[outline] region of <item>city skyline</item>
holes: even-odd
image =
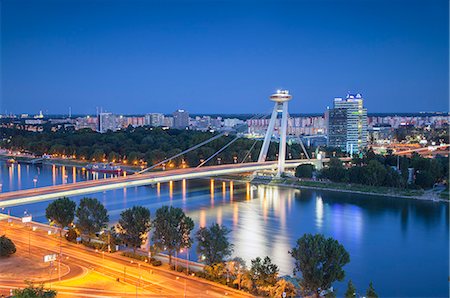
[[[0,0],[0,297],[212,297],[444,297],[448,296],[449,248],[449,160],[450,154],[449,65],[450,0],[14,0]]]
[[[398,1],[350,1],[253,2],[167,2],[114,1],[106,7],[103,2],[47,1],[2,2],[2,46],[1,111],[22,112],[25,105],[29,112],[42,110],[47,114],[66,113],[70,105],[73,114],[95,113],[95,107],[102,106],[109,111],[133,114],[143,110],[169,113],[181,107],[193,113],[265,113],[271,110],[266,95],[280,88],[287,88],[294,96],[290,109],[296,113],[321,113],[333,98],[349,92],[363,93],[369,112],[386,112],[448,111],[448,3],[444,1]]]

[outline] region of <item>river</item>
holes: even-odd
[[[163,204],[181,207],[195,222],[196,228],[216,222],[231,227],[230,239],[234,246],[234,255],[242,257],[249,264],[252,258],[269,255],[280,268],[280,273],[292,275],[293,261],[288,252],[295,244],[296,240],[305,233],[320,233],[337,239],[349,251],[351,262],[345,267],[346,277],[343,282],[335,283],[339,296],[343,296],[348,278],[352,280],[363,296],[371,280],[380,297],[449,297],[449,207],[447,203],[422,201],[417,200],[313,190],[303,190],[280,187],[258,186],[248,183],[232,182],[213,179],[174,182],[158,185],[116,190],[89,195],[100,200],[108,209],[111,222],[116,222],[122,210],[135,205],[147,206],[152,213]],[[88,179],[104,179],[106,175],[94,175],[78,168],[47,165],[36,165],[17,164],[9,166],[2,162],[0,166],[1,192],[80,181]],[[32,214],[35,221],[46,222],[45,211],[48,202],[42,202],[0,211],[20,217],[25,210]],[[196,260],[195,249],[191,249],[190,258]]]

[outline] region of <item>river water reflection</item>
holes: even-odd
[[[295,241],[305,233],[322,233],[340,241],[350,253],[351,261],[346,267],[346,281],[336,284],[339,296],[343,295],[348,278],[352,279],[363,295],[371,280],[381,297],[448,297],[449,243],[449,204],[324,191],[301,190],[288,188],[261,186],[244,183],[214,179],[180,181],[150,186],[116,190],[90,195],[99,199],[109,211],[111,222],[117,221],[121,211],[134,205],[147,206],[153,214],[156,209],[165,204],[183,208],[194,221],[197,228],[217,222],[231,228],[230,238],[234,246],[234,255],[242,257],[249,263],[250,259],[268,255],[280,268],[282,274],[292,274],[293,260],[287,252],[295,245]],[[8,166],[2,163],[0,167],[1,192],[92,179],[107,179],[107,175],[95,175],[74,167],[19,165]],[[45,222],[45,209],[48,203],[44,202],[3,210],[19,217],[26,210],[33,214],[33,220]],[[195,249],[191,249],[191,259],[196,259]]]

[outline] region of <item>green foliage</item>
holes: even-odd
[[[204,263],[207,265],[211,265],[217,263],[222,263],[226,257],[230,256],[232,252],[232,245],[229,241],[227,237],[231,230],[224,226],[214,223],[209,228],[203,227],[199,229],[196,234],[195,237],[198,242],[197,249],[197,254],[204,257]]]
[[[387,171],[385,167],[379,162],[375,160],[370,160],[365,168],[366,178],[366,180],[364,184],[376,186],[380,186],[384,185],[385,180],[387,173]]]
[[[134,252],[137,247],[141,246],[142,242],[146,241],[148,232],[149,232],[151,225],[150,217],[150,213],[149,209],[141,206],[134,206],[131,208],[127,209],[121,213],[117,228],[119,232],[120,237],[124,243],[132,247]]]
[[[71,228],[70,228],[65,235],[66,240],[70,242],[74,242],[74,243],[76,242],[76,238],[79,236],[76,230],[77,229]]]
[[[162,251],[167,251],[169,255],[169,263],[171,264],[173,254],[183,248],[188,248],[192,246],[192,241],[190,234],[194,227],[194,223],[190,217],[187,217],[181,208],[175,208],[171,206],[163,206],[156,211],[155,218],[153,222],[154,230],[152,237],[155,246]]]
[[[104,149],[94,149],[96,150],[92,153],[91,158],[93,161],[102,162],[105,158],[105,154],[103,150]]]
[[[298,166],[297,167],[295,171],[295,176],[299,178],[312,178],[312,176],[314,169],[314,165],[310,164],[302,164]]]
[[[267,255],[263,260],[259,257],[255,258],[256,259],[251,260],[250,276],[258,290],[258,292],[262,292],[267,289],[267,288],[276,284],[278,277],[279,269],[277,265],[273,264],[270,258]]]
[[[269,296],[272,297],[283,297],[283,293],[285,293],[287,298],[288,297],[296,297],[297,291],[296,287],[290,282],[286,280],[282,278],[278,280],[274,286],[269,287]]]
[[[335,182],[341,182],[346,181],[347,177],[347,174],[345,169],[343,166],[341,161],[337,158],[331,158],[328,167],[322,169],[321,174],[320,172],[322,178],[325,178]]]
[[[207,265],[204,268],[204,269],[207,275],[211,276],[215,281],[219,281],[223,278],[226,273],[226,268],[225,263],[213,263],[215,264]]]
[[[18,298],[51,298],[56,297],[57,293],[55,290],[45,289],[44,288],[43,283],[38,286],[34,286],[31,282],[27,282],[28,286],[26,288],[20,289],[14,289],[13,292],[13,297]]]
[[[232,277],[233,280],[232,284],[238,287],[239,291],[244,285],[245,288],[244,282],[245,280],[244,275],[246,275],[248,271],[246,267],[245,261],[241,258],[240,257],[236,257],[231,260],[228,263],[229,272]]]
[[[149,259],[148,256],[143,255],[133,252],[123,252],[122,255],[123,256],[134,259],[145,262],[152,263],[155,261],[156,261],[153,257]]]
[[[294,273],[300,272],[302,276],[300,283],[303,289],[307,293],[314,293],[319,294],[321,290],[326,290],[330,288],[333,282],[343,280],[345,273],[342,267],[351,261],[348,253],[342,245],[338,241],[331,238],[326,238],[320,234],[313,235],[306,234],[297,240],[297,246],[289,252],[295,260],[295,266]]]
[[[369,287],[366,292],[366,297],[369,298],[378,298],[378,296],[373,287],[373,283],[371,282],[370,281]]]
[[[100,234],[100,240],[104,242],[107,245],[109,245],[109,248],[111,252],[114,252],[115,250],[115,246],[121,244],[122,244],[122,242],[120,238],[118,232],[117,234],[116,228],[117,227],[113,226],[108,230],[104,230],[104,232]]]
[[[0,257],[8,257],[16,252],[16,248],[14,243],[9,238],[4,235],[3,235],[1,236],[0,237]]]
[[[75,155],[77,159],[100,162],[104,159],[117,161],[127,159],[132,163],[141,159],[150,164],[154,164],[176,153],[187,149],[213,136],[211,132],[206,132],[170,129],[164,130],[160,128],[136,127],[137,128],[125,129],[114,132],[100,133],[86,129],[75,131],[60,130],[55,132],[32,132],[11,128],[5,128],[1,130],[0,146],[7,149],[26,150],[39,155],[46,153]],[[234,136],[224,136],[210,143],[175,160],[174,165],[180,165],[182,159],[190,166],[198,165],[201,158],[205,159],[221,148],[231,140]],[[217,156],[224,163],[232,163],[235,155],[240,162],[247,154],[254,141],[250,139],[241,138],[234,143],[230,150],[225,150]],[[300,144],[292,144],[287,146],[287,151],[291,154],[293,159],[300,158],[302,150]],[[269,147],[267,160],[276,160],[277,144],[272,143]],[[258,149],[262,145],[258,143],[247,161],[256,160]],[[331,156],[332,148],[325,148],[327,156]],[[218,159],[212,159],[209,164],[216,164]],[[313,148],[306,148],[311,154]],[[338,152],[338,156],[343,155]]]
[[[356,297],[356,289],[351,280],[349,280],[348,284],[347,289],[344,295],[345,298],[352,298]]]
[[[420,170],[416,172],[415,179],[415,184],[423,188],[431,188],[434,184],[434,178],[431,172],[426,170]]]
[[[107,243],[99,241],[88,241],[82,240],[81,243],[82,244],[87,247],[97,250],[101,251],[105,251],[105,253],[108,249]]]
[[[46,211],[46,216],[50,223],[57,225],[60,229],[60,235],[62,229],[72,224],[74,219],[75,213],[76,203],[66,197],[62,197],[52,202],[47,206]]]
[[[77,228],[81,234],[88,236],[89,240],[97,233],[106,228],[109,218],[107,211],[101,202],[94,198],[82,198],[76,211],[76,215],[78,219],[77,224]]]
[[[336,182],[346,182],[371,186],[381,186],[401,188],[409,187],[407,188],[421,188],[425,189],[430,188],[437,182],[448,182],[449,160],[447,157],[437,157],[433,159],[424,158],[414,153],[411,158],[405,157],[397,157],[390,154],[385,156],[381,155],[376,155],[372,150],[368,150],[362,158],[356,157],[352,160],[353,166],[345,170],[340,161],[333,159],[330,160],[329,166],[321,170],[320,177]],[[415,172],[415,184],[411,185],[407,185],[408,173],[408,168],[413,168]],[[397,171],[397,162],[400,169]]]

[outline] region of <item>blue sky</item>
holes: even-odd
[[[348,91],[362,93],[369,112],[395,112],[448,111],[449,26],[448,1],[440,0],[281,1],[135,1],[1,0],[1,112],[64,113],[71,107],[73,113],[95,113],[96,107],[118,113],[171,112],[180,107],[194,113],[261,113],[271,111],[268,95],[279,88],[289,89],[294,97],[290,104],[291,113],[306,113],[323,112],[335,96],[344,96]]]

